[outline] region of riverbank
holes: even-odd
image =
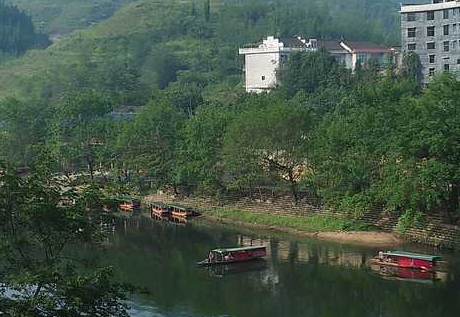
[[[174,197],[163,194],[157,194],[144,197],[145,202],[159,201],[170,204],[175,203],[185,205],[201,212],[203,218],[212,222],[256,229],[269,230],[301,237],[305,237],[347,244],[351,244],[370,247],[393,247],[403,243],[403,238],[393,232],[383,232],[366,222],[350,219],[345,216],[336,213],[318,212],[311,212],[302,215],[286,213],[285,210],[292,210],[293,207],[284,206],[283,208],[270,208],[273,204],[268,205],[256,204],[259,208],[252,208],[247,201],[243,204],[221,204],[210,199],[196,199],[184,197]],[[273,212],[278,210],[282,212]]]
[[[377,231],[362,222],[349,220],[344,217],[328,215],[296,216],[294,215],[283,215],[245,211],[229,210],[221,208],[213,208],[203,212],[203,217],[211,221],[258,229],[271,230],[301,237],[306,237],[335,242],[365,246],[372,247],[389,247],[401,244],[403,241],[399,236],[394,233],[390,233]]]

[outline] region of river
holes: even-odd
[[[135,216],[128,219],[117,218],[113,223],[104,260],[115,267],[123,280],[148,289],[149,295],[137,295],[129,302],[131,316],[204,317],[218,316],[241,317],[402,317],[414,316],[421,317],[439,317],[460,316],[460,262],[458,254],[443,254],[450,264],[449,271],[428,279],[419,272],[405,271],[380,272],[378,268],[370,269],[368,261],[378,250],[369,248],[322,242],[311,239],[299,239],[278,234],[212,225],[200,219],[186,225],[154,220],[144,216]],[[262,245],[267,245],[269,254],[266,261],[211,268],[198,267],[195,263],[204,258],[211,249],[218,247],[230,247],[240,245]],[[432,253],[437,251],[408,244],[404,249]]]

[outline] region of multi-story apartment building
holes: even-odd
[[[460,0],[432,0],[432,3],[424,4],[401,5],[401,26],[402,50],[405,52],[413,51],[419,55],[422,68],[423,78],[424,83],[428,83],[434,74],[445,71],[457,72],[460,68]]]
[[[280,80],[278,73],[284,61],[288,59],[289,55],[293,52],[300,51],[315,51],[319,49],[324,49],[330,52],[335,59],[353,71],[358,64],[364,65],[371,60],[377,60],[382,65],[388,62],[396,62],[396,56],[398,52],[396,49],[370,43],[342,41],[318,41],[315,39],[306,40],[300,36],[280,39],[270,36],[268,38],[259,43],[247,45],[239,50],[239,54],[245,56],[245,87],[247,92],[254,92],[258,93],[262,92],[269,91],[278,85]]]

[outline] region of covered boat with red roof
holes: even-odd
[[[440,256],[434,255],[429,255],[410,252],[402,251],[389,251],[385,252],[381,251],[378,256],[373,259],[371,263],[381,265],[417,269],[431,271],[436,270],[438,262],[442,259]]]
[[[231,248],[215,249],[209,252],[208,258],[196,264],[201,265],[205,265],[203,266],[226,264],[231,263],[249,261],[264,258],[267,254],[266,247],[264,246],[251,246],[247,247]]]

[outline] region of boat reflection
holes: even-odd
[[[210,276],[222,278],[227,276],[252,272],[264,271],[264,270],[268,269],[268,261],[261,259],[257,259],[251,261],[245,262],[233,263],[224,265],[212,266],[206,268]]]
[[[437,282],[446,281],[447,277],[447,273],[438,271],[429,271],[416,269],[397,267],[386,266],[371,264],[370,267],[373,272],[378,275],[387,280],[402,281],[418,283],[429,284],[433,284]]]

